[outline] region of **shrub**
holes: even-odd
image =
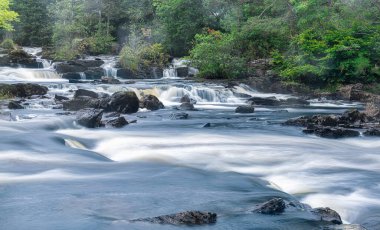
[[[12,39],[5,39],[0,45],[0,47],[8,50],[16,49],[16,46]]]
[[[229,34],[224,34],[218,31],[208,30],[208,32],[203,34],[198,34],[195,38],[196,40],[194,48],[190,52],[190,59],[193,65],[200,70],[199,75],[200,77],[217,79],[218,78],[236,78],[240,77],[246,73],[246,60],[241,55],[239,49],[236,48],[233,35]]]
[[[162,44],[154,44],[152,45],[143,43],[133,47],[129,45],[124,46],[120,54],[120,63],[122,67],[136,72],[139,70],[144,69],[151,66],[163,68],[168,64],[168,59],[169,59],[168,55],[164,51]]]
[[[107,54],[111,53],[114,39],[112,36],[108,35],[95,34],[95,35],[85,39],[86,43],[88,46],[88,50],[87,50],[89,54],[94,55],[103,54]]]

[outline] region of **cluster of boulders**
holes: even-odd
[[[363,135],[368,136],[380,136],[380,108],[375,105],[371,103],[363,113],[355,109],[347,111],[341,115],[324,115],[304,116],[289,120],[284,123],[284,125],[304,127],[306,128],[302,131],[307,134],[314,134],[321,137],[328,138],[336,138],[355,137],[359,136],[361,131],[363,131]]]
[[[324,227],[324,229],[335,229],[335,226],[343,226],[343,229],[363,229],[359,226],[355,225],[342,225],[343,222],[339,214],[335,211],[327,207],[325,208],[317,208],[313,209],[309,206],[295,201],[288,201],[281,198],[274,198],[255,206],[251,212],[254,213],[266,215],[281,215],[287,211],[294,212],[294,211],[305,212],[304,216],[311,221],[315,221],[321,223]],[[187,211],[174,214],[158,216],[157,217],[143,218],[131,220],[131,222],[145,222],[155,224],[163,224],[181,226],[181,225],[194,226],[215,224],[217,221],[218,214],[213,212],[195,211]]]
[[[146,95],[140,100],[134,92],[117,92],[111,95],[98,93],[84,89],[80,89],[74,92],[74,97],[71,99],[56,95],[56,101],[61,102],[63,110],[72,111],[77,111],[77,123],[88,128],[94,128],[106,126],[121,128],[129,123],[122,114],[129,114],[136,113],[141,107],[150,110],[156,110],[163,109],[164,105],[158,98],[153,95]]]
[[[97,59],[93,60],[77,60],[69,61],[65,62],[55,63],[54,67],[57,72],[57,73],[62,74],[62,78],[67,79],[72,81],[81,80],[84,75],[86,79],[95,80],[101,80],[104,75],[104,70],[101,66],[105,63],[100,59]]]
[[[8,104],[8,108],[13,110],[18,109],[24,109],[24,106],[21,104],[25,102],[25,99],[23,99],[15,100],[11,98],[30,98],[34,96],[41,96],[45,95],[48,91],[48,88],[37,84],[27,83],[20,83],[16,84],[0,84],[0,96],[4,98],[12,99]]]
[[[0,54],[0,66],[10,67],[19,68],[17,67],[30,68],[39,68],[41,64],[37,61],[37,58],[29,54],[23,50],[21,49],[17,49],[13,50],[14,49],[7,51],[8,52],[4,54]]]

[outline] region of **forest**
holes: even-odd
[[[85,55],[110,54],[120,54],[121,62],[125,68],[136,70],[141,64],[150,65],[166,65],[169,57],[184,57],[200,70],[199,77],[210,79],[242,79],[250,76],[252,71],[249,64],[256,60],[263,59],[271,62],[273,71],[285,81],[302,83],[307,85],[332,86],[339,84],[362,83],[375,83],[380,81],[380,0],[243,0],[239,1],[227,0],[88,0],[3,0],[0,7],[2,12],[0,20],[1,35],[4,39],[3,46],[15,44],[22,46],[43,46],[48,56],[55,60],[71,60]]]

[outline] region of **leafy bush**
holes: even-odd
[[[120,63],[122,67],[136,72],[141,69],[144,69],[148,67],[153,67],[151,66],[163,68],[168,64],[168,55],[164,51],[164,47],[160,44],[155,44],[151,45],[149,44],[143,43],[134,47],[130,45],[124,46],[120,54]]]
[[[293,52],[289,55],[281,57],[278,53],[273,55],[281,76],[289,80],[313,84],[317,81],[327,84],[353,83],[357,82],[370,83],[379,79],[380,73],[377,66],[380,60],[380,52],[374,48],[380,37],[379,29],[376,33],[376,28],[366,28],[355,26],[349,29],[334,29],[322,32],[313,30],[306,30],[296,37],[293,44]]]
[[[85,40],[88,46],[88,50],[89,54],[94,55],[103,54],[107,54],[111,53],[114,39],[112,36],[108,35],[103,35],[98,33],[86,39]]]
[[[190,59],[195,66],[200,69],[199,75],[200,77],[209,78],[234,78],[241,77],[246,71],[246,60],[241,55],[239,49],[236,48],[233,35],[229,34],[224,34],[218,31],[208,30],[208,33],[200,34],[195,36],[196,41],[195,46],[190,52]]]
[[[15,49],[16,49],[16,46],[12,39],[5,39],[0,45],[0,47],[8,50]]]

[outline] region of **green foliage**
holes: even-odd
[[[120,62],[123,67],[132,71],[135,72],[148,67],[157,67],[164,68],[168,63],[168,55],[164,51],[164,47],[160,44],[156,44],[150,45],[145,43],[141,43],[136,46],[126,45],[122,50],[120,54]]]
[[[0,29],[5,29],[3,30],[9,31],[13,30],[13,27],[11,23],[18,20],[18,13],[15,12],[9,9],[11,4],[10,0],[1,0],[0,3]]]
[[[164,43],[165,48],[170,51],[171,54],[175,56],[183,56],[187,55],[192,46],[193,39],[196,34],[202,32],[204,25],[205,10],[202,3],[202,0],[194,0],[190,1],[186,0],[156,0],[154,2],[159,20],[162,25],[165,34]]]
[[[237,78],[242,76],[246,71],[246,62],[244,58],[242,58],[240,52],[236,46],[234,37],[230,34],[224,34],[218,31],[209,30],[208,33],[200,34],[196,35],[195,40],[196,38],[195,46],[190,53],[190,58],[193,65],[200,69],[199,77],[218,79],[216,78]]]
[[[13,4],[11,8],[20,14],[19,20],[20,21],[14,24],[15,30],[13,34],[13,39],[19,44],[25,46],[45,46],[51,44],[52,30],[51,18],[49,17],[47,7],[52,0],[13,0]]]
[[[86,39],[86,41],[88,45],[88,53],[94,55],[103,54],[107,54],[111,53],[112,47],[114,40],[114,38],[113,37],[109,35],[95,34],[95,35],[90,37]]]
[[[13,41],[12,39],[5,39],[0,45],[0,47],[8,50],[16,49],[16,45]]]

